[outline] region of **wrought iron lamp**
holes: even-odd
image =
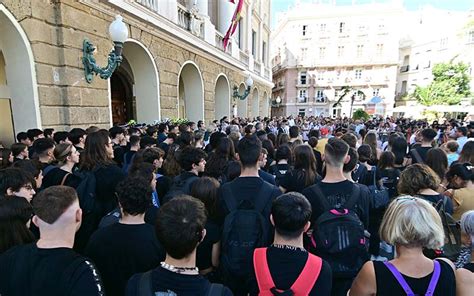
[[[273,102],[272,100],[272,107],[274,107],[279,108],[282,100],[281,99],[279,95]]]
[[[233,91],[233,97],[235,98],[239,98],[240,100],[244,100],[247,98],[250,93],[251,88],[253,85],[253,81],[250,75],[249,75],[246,81],[246,84],[247,86],[243,94],[242,95],[240,94],[237,86],[234,86]]]
[[[83,44],[83,56],[82,61],[84,66],[85,78],[88,83],[91,83],[95,75],[99,75],[103,79],[109,79],[113,73],[122,61],[122,51],[124,43],[128,37],[128,28],[123,22],[121,16],[117,15],[115,20],[109,25],[109,33],[111,38],[114,43],[114,49],[108,54],[108,63],[106,67],[101,67],[97,65],[94,56],[95,46],[88,39],[84,39]]]

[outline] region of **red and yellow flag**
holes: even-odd
[[[230,37],[233,35],[238,26],[241,16],[241,11],[243,6],[244,0],[237,0],[239,1],[233,17],[232,20],[231,24],[224,37],[223,40],[224,51],[226,50]],[[235,0],[229,0],[230,2],[235,3]]]

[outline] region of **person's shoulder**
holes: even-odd
[[[35,248],[35,243],[29,243],[31,244],[18,245],[11,248],[6,251],[2,254],[0,254],[0,262],[8,261],[9,260],[14,259],[18,256],[22,256],[23,253],[29,252]]]

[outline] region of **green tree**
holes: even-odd
[[[366,120],[370,118],[370,116],[367,112],[362,109],[358,109],[353,113],[352,118],[355,120],[363,119]]]
[[[433,77],[433,81],[428,86],[424,87],[417,86],[412,96],[420,103],[427,106],[436,105],[452,105],[460,103],[461,99],[471,96],[470,87],[470,77],[468,73],[469,66],[461,62],[456,64],[451,62],[449,63],[441,63],[434,66],[432,71]]]

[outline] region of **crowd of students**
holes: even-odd
[[[341,295],[472,295],[474,285],[474,125],[464,126],[452,119],[441,124],[403,119],[377,118],[366,121],[310,117],[257,119],[253,121],[223,118],[206,126],[202,121],[174,125],[168,122],[145,126],[115,126],[107,130],[94,127],[61,131],[32,129],[17,135],[18,142],[8,148],[0,147],[0,295]]]

